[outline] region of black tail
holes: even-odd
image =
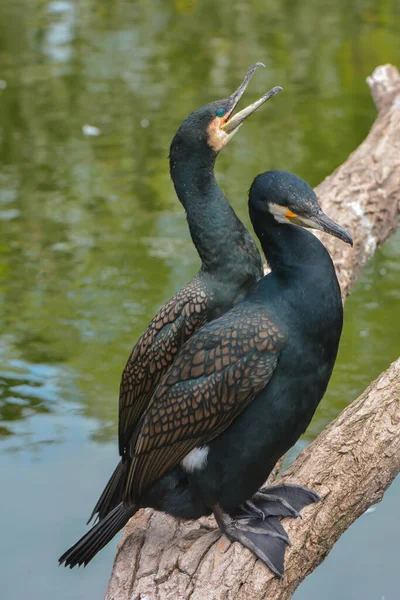
[[[94,517],[97,514],[99,521],[103,520],[115,507],[121,503],[122,499],[122,493],[129,468],[128,460],[121,459],[102,493],[96,505],[93,510],[88,522],[89,523]]]
[[[138,509],[134,506],[127,509],[121,503],[110,512],[103,520],[99,522],[59,558],[59,564],[63,563],[71,568],[77,565],[82,565],[86,566],[101,549],[108,544],[111,540],[124,526],[135,513]]]

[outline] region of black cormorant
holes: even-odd
[[[283,576],[284,554],[288,538],[278,516],[297,516],[304,506],[319,499],[315,493],[298,485],[278,485],[260,489],[280,457],[296,442],[307,427],[326,389],[336,358],[342,327],[343,314],[340,290],[332,260],[322,243],[303,227],[320,229],[352,244],[349,233],[324,214],[313,191],[308,184],[294,175],[281,171],[270,171],[256,177],[249,192],[249,210],[253,226],[272,271],[259,281],[247,297],[222,316],[200,329],[185,344],[158,386],[128,445],[130,467],[120,504],[60,558],[66,565],[87,564],[140,507],[151,507],[181,518],[194,519],[213,512],[220,528],[232,540],[237,540],[249,548],[279,576]]]
[[[212,102],[190,114],[181,125],[172,142],[170,150],[170,173],[179,199],[185,208],[191,235],[201,259],[201,269],[191,281],[161,308],[134,347],[123,372],[120,388],[118,437],[121,460],[96,505],[89,520],[96,514],[100,520],[120,502],[128,465],[127,454],[131,437],[161,378],[171,365],[178,351],[196,330],[206,323],[223,314],[246,295],[262,275],[262,264],[260,256],[252,238],[227,201],[214,176],[214,164],[219,151],[227,144],[244,120],[282,88],[276,86],[257,101],[235,114],[235,109],[255,71],[263,63],[256,63],[251,67],[239,88],[227,99]]]

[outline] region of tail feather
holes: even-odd
[[[135,505],[127,509],[121,503],[112,510],[104,519],[99,522],[59,558],[59,565],[64,564],[72,568],[77,565],[82,565],[86,566],[100,550],[108,544],[111,540],[124,526],[135,513],[138,509]]]
[[[88,523],[97,515],[99,521],[103,520],[109,512],[110,513],[122,500],[122,494],[129,468],[128,461],[121,459],[108,482],[90,516]]]

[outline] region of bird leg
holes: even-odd
[[[213,512],[220,529],[230,540],[239,542],[244,546],[251,550],[256,556],[266,564],[277,577],[282,578],[284,570],[284,556],[286,547],[289,543],[289,539],[286,532],[277,517],[260,518],[246,517],[235,518],[223,511],[219,505],[213,506]]]
[[[300,512],[304,507],[312,503],[320,501],[320,497],[314,492],[298,484],[290,484],[286,483],[273,486],[264,487],[255,493],[251,500],[251,504],[256,509],[252,514],[256,518],[260,510],[265,517],[276,516],[283,517],[288,516],[297,517],[301,517]],[[246,503],[248,508],[250,503]]]
[[[259,518],[262,520],[264,520],[266,516],[262,509],[258,508],[250,499],[239,506],[239,513],[235,515],[236,519],[245,519],[251,516],[254,518]]]

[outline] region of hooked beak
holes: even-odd
[[[301,225],[304,227],[316,229],[327,233],[342,240],[343,241],[353,246],[353,241],[351,236],[348,231],[339,225],[329,217],[320,209],[317,214],[308,217],[297,215],[287,217],[292,222],[296,224]]]
[[[265,64],[259,62],[252,65],[242,83],[239,87],[230,97],[229,109],[220,128],[224,133],[230,134],[240,126],[246,118],[256,111],[259,107],[272,97],[279,93],[282,89],[279,85],[273,88],[258,100],[231,117],[232,114],[249,83],[255,71],[259,67],[265,67]]]

